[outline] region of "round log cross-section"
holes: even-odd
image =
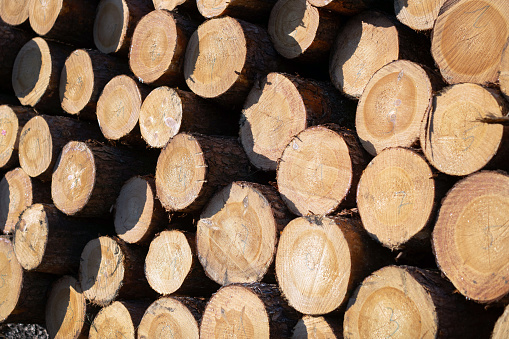
[[[30,0],[2,0],[0,3],[0,18],[6,23],[13,26],[21,25],[23,23],[28,19],[29,11],[29,6],[32,1]]]
[[[31,108],[19,106],[0,105],[0,168],[7,169],[17,166],[19,162],[18,160],[19,138],[24,125],[32,118],[36,115],[36,112]]]
[[[446,0],[423,0],[418,1],[398,0],[394,0],[394,7],[395,13],[399,21],[415,30],[422,31],[426,31],[432,29],[439,14],[440,9]]]

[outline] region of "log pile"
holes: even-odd
[[[13,322],[44,324],[51,338],[317,338],[470,338],[507,338],[509,310],[509,143],[509,3],[505,0],[228,0],[61,0],[27,1],[0,0],[0,324]]]

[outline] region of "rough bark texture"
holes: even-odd
[[[6,93],[13,93],[12,82],[11,83],[13,65],[17,55],[21,48],[32,38],[33,34],[11,26],[0,21],[0,49],[3,53],[0,53],[0,80],[0,89]]]

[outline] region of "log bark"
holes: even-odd
[[[445,81],[450,84],[463,83],[467,82],[481,84],[495,83],[497,81],[501,54],[509,36],[509,2],[497,0],[478,0],[465,2],[454,0],[448,0],[442,5],[432,32],[432,41],[431,51],[435,61]],[[492,34],[495,30],[498,34]]]
[[[400,249],[404,246],[413,248],[420,247],[428,247],[431,231],[431,222],[433,221],[435,205],[440,199],[435,190],[435,182],[433,172],[422,156],[412,150],[403,148],[390,148],[383,151],[373,159],[364,171],[360,179],[357,192],[357,204],[364,227],[373,238],[392,250]]]
[[[231,136],[238,135],[237,117],[232,114],[225,113],[216,105],[212,102],[206,100],[191,92],[162,86],[152,90],[148,96],[144,100],[140,110],[139,120],[139,124],[142,137],[150,147],[159,148],[163,148],[177,133],[182,132],[199,133],[209,135],[227,135]]]
[[[200,338],[210,338],[221,337],[227,335],[257,339],[268,338],[287,338],[291,336],[291,332],[299,318],[298,313],[291,309],[281,295],[275,285],[258,283],[254,284],[234,284],[223,287],[210,299],[205,310],[200,327]]]
[[[508,337],[509,335],[509,306],[506,306],[503,314],[498,319],[491,335],[491,339],[503,339]]]
[[[99,311],[91,326],[89,336],[90,339],[110,338],[135,338],[135,334],[142,317],[150,302],[143,300],[134,300],[130,301],[116,301]]]
[[[322,317],[324,316],[315,317],[307,315],[304,315],[298,322],[295,327],[292,335],[292,339],[324,338],[333,339],[342,339],[343,337],[342,321],[334,317]]]
[[[9,25],[13,26],[17,26],[25,23],[28,18],[29,12],[29,7],[32,0],[2,0],[0,3],[0,19]]]
[[[81,255],[79,273],[79,277],[85,298],[93,304],[104,307],[108,305],[117,298],[127,300],[135,298],[137,299],[150,297],[154,297],[156,294],[150,287],[143,272],[144,262],[147,251],[142,247],[130,245],[117,238],[113,238],[104,236],[91,240],[85,247]]]
[[[131,39],[137,23],[147,14],[154,9],[150,1],[140,0],[101,0],[98,5],[93,28],[93,39],[98,50],[106,54],[114,53],[122,57],[127,57],[131,43]]]
[[[492,124],[482,121],[486,118],[502,118],[506,111],[501,96],[495,92],[475,84],[458,84],[447,87],[439,94],[433,98],[432,108],[421,126],[420,145],[430,164],[440,171],[449,175],[461,176],[470,174],[486,166],[499,165],[501,169],[507,168],[507,162],[501,159],[507,159],[507,146],[508,139],[507,128],[499,124]]]
[[[178,295],[209,296],[220,287],[213,282],[209,281],[196,255],[195,234],[182,232],[177,230],[169,230],[159,233],[152,241],[145,262],[145,275],[151,287],[160,294],[165,295],[175,294]]]
[[[11,26],[0,21],[0,49],[2,52],[0,55],[0,80],[0,89],[6,93],[13,93],[12,80],[11,82],[14,63],[19,52],[26,43],[32,38],[33,34]],[[7,2],[0,2],[0,7]]]
[[[37,36],[25,44],[21,49],[17,55],[13,66],[12,75],[12,85],[15,93],[22,105],[34,107],[47,113],[52,112],[61,113],[61,108],[58,91],[61,72],[67,57],[72,51],[72,47],[51,41],[47,41]]]
[[[400,22],[413,29],[419,31],[428,31],[432,29],[438,16],[441,6],[444,4],[446,0],[430,0],[418,1],[394,0],[394,8],[396,16]]]
[[[332,82],[339,90],[354,98],[360,98],[368,82],[376,71],[390,62],[400,59],[405,59],[432,66],[432,59],[428,52],[429,41],[423,36],[419,36],[409,28],[403,25],[393,17],[380,12],[368,11],[357,15],[349,19],[339,32],[331,52],[329,70]]]
[[[0,322],[9,323],[31,323],[44,324],[44,312],[41,312],[44,308],[46,301],[46,294],[51,284],[54,280],[54,276],[36,272],[24,272],[21,266],[17,261],[11,241],[6,236],[0,236],[0,267],[2,267],[1,276],[2,283],[0,286]]]
[[[0,105],[0,168],[8,170],[13,168],[19,166],[19,159],[18,155],[19,143],[19,139],[22,129],[27,122],[37,114],[32,108],[10,105]]]
[[[509,39],[508,42],[505,47],[503,52],[500,65],[499,80],[500,89],[502,93],[505,97],[508,102],[509,102],[509,46]]]
[[[121,143],[136,146],[146,145],[141,136],[138,123],[141,106],[144,99],[151,90],[144,85],[137,83],[133,78],[127,75],[120,75],[113,78],[107,83],[102,92],[97,103],[97,108],[96,112],[99,125],[104,136],[110,140],[117,140]]]
[[[205,307],[205,302],[199,299],[187,297],[165,297],[157,300],[149,306],[144,315],[137,330],[139,339],[160,338],[178,337],[180,338],[199,339],[199,323]]]
[[[406,60],[397,60],[384,66],[374,74],[367,84],[357,106],[356,119],[356,129],[363,146],[371,155],[375,155],[385,148],[392,147],[409,147],[417,145],[419,138],[422,123],[431,108],[433,94],[441,88],[442,84],[437,75],[427,68]]]
[[[38,35],[79,46],[87,47],[91,47],[93,44],[91,33],[98,0],[83,1],[79,0],[49,0],[45,1],[31,1],[29,7],[29,21],[32,28]]]
[[[509,217],[509,211],[505,207],[509,198],[509,177],[504,173],[492,171],[482,171],[471,175],[456,183],[443,200],[433,232],[432,239],[433,249],[438,266],[460,293],[470,299],[483,303],[491,303],[506,297],[509,290],[507,271],[509,265],[506,259],[507,247],[506,223]]]
[[[240,140],[252,164],[259,169],[266,171],[275,171],[277,167],[277,161],[294,136],[308,127],[326,122],[334,122],[349,127],[353,127],[355,104],[341,95],[330,84],[301,78],[283,73],[270,73],[252,88],[245,102],[240,123]]]
[[[276,0],[231,0],[233,1],[219,0],[212,1],[204,0],[196,0],[197,8],[201,15],[207,19],[223,16],[229,16],[249,21],[250,22],[266,22],[270,14],[271,10],[276,2]]]
[[[259,282],[266,275],[273,260],[279,234],[291,217],[286,207],[274,188],[259,184],[244,182],[234,182],[215,194],[203,211],[197,224],[197,251],[198,257],[208,276],[221,285],[226,285],[230,283],[246,283]]]
[[[187,85],[195,93],[206,98],[214,98],[227,107],[240,107],[256,79],[261,74],[265,74],[278,68],[279,58],[270,41],[268,34],[264,29],[249,23],[229,17],[222,17],[209,20],[199,26],[190,39],[186,52],[184,68],[184,74]]]
[[[84,49],[77,49],[71,53],[65,62],[60,78],[59,93],[62,109],[68,113],[77,116],[81,119],[96,120],[96,108],[99,97],[103,89],[110,80],[118,75],[127,73],[128,67],[125,61],[104,54],[96,50]]]
[[[97,220],[74,218],[69,217],[59,211],[54,205],[46,204],[33,204],[25,209],[21,214],[15,228],[13,240],[16,257],[24,269],[28,271],[32,270],[44,273],[59,275],[70,274],[78,274],[81,253],[86,244],[100,233],[106,230],[105,223]]]
[[[393,5],[393,0],[311,0],[310,2],[313,6],[340,13],[340,14],[349,16],[354,15],[366,10],[371,9],[382,9],[389,13]]]
[[[156,196],[155,178],[152,176],[137,176],[129,179],[123,186],[117,199],[115,206],[115,215],[114,222],[116,234],[123,240],[128,243],[146,244],[152,241],[155,234],[168,226],[169,220],[168,216]]]
[[[183,85],[185,84],[183,73],[184,57],[188,41],[192,34],[196,30],[197,25],[186,17],[179,14],[170,12],[166,10],[155,10],[144,16],[136,26],[132,39],[129,56],[129,64],[132,71],[138,78],[140,82],[150,84],[154,86],[168,85],[172,86]]]
[[[34,203],[47,203],[51,202],[50,197],[50,188],[48,184],[42,182],[36,178],[32,179],[24,172],[22,168],[18,167],[6,173],[0,184],[0,222],[2,233],[12,233],[20,215],[26,208]]]
[[[327,62],[329,57],[329,52],[332,46],[341,22],[338,16],[326,10],[317,8],[313,6],[308,2],[304,0],[279,0],[272,8],[268,25],[268,31],[275,48],[279,54],[288,59],[295,59],[298,61],[308,63],[316,63]]]
[[[56,207],[67,215],[77,215],[91,217],[103,217],[109,214],[124,183],[133,176],[147,174],[154,169],[154,161],[148,154],[142,157],[138,154],[123,148],[107,146],[92,142],[79,142],[71,141],[63,148],[53,172],[51,187],[51,196]]]
[[[156,184],[157,196],[167,211],[195,212],[200,210],[208,201],[215,191],[227,185],[233,181],[245,179],[249,174],[249,168],[247,156],[236,139],[227,137],[207,136],[198,134],[178,133],[166,146],[161,152],[157,162],[156,173]]]
[[[350,207],[355,205],[355,197],[360,176],[369,161],[367,155],[360,145],[354,132],[335,125],[330,124],[323,126],[312,126],[296,135],[284,150],[279,161],[277,172],[277,186],[283,200],[291,211],[298,216],[313,215],[325,215],[337,210],[339,206]],[[318,143],[321,148],[316,148]]]
[[[20,165],[27,174],[32,177],[37,177],[43,181],[47,181],[51,180],[51,176],[59,154],[64,146],[71,140],[81,141],[90,140],[101,140],[101,133],[97,126],[86,122],[80,121],[67,117],[60,116],[38,115],[29,120],[24,126],[20,133],[18,153]]]
[[[493,327],[494,320],[492,311],[486,311],[482,306],[466,300],[460,295],[454,292],[453,286],[436,272],[409,266],[387,266],[375,272],[364,280],[350,300],[344,319],[344,338],[399,336],[405,338],[429,337],[434,338],[488,338],[489,332]]]
[[[362,281],[365,277],[388,261],[388,256],[382,247],[373,242],[362,228],[361,224],[358,220],[339,217],[307,216],[294,219],[286,226],[281,235],[275,260],[277,280],[282,293],[288,301],[289,305],[302,313],[310,315],[319,315],[331,312],[339,308],[349,297],[358,283]]]
[[[68,276],[63,276],[53,284],[48,296],[45,310],[46,322],[46,328],[51,338],[71,338],[75,339],[80,338],[88,338],[91,320],[96,315],[97,310],[90,305],[86,305],[86,300],[79,282],[74,277]]]

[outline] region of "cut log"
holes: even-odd
[[[509,337],[509,306],[506,306],[503,314],[497,321],[491,335],[491,339],[504,339]]]
[[[429,243],[431,229],[427,227],[432,220],[435,200],[435,184],[432,170],[422,156],[409,149],[401,148],[390,148],[383,151],[373,159],[364,171],[360,179],[357,192],[357,201],[359,213],[364,227],[373,238],[392,250],[399,249],[406,243],[411,241],[408,245],[413,248],[417,247],[419,243]]]
[[[389,2],[392,6],[392,0],[327,0],[311,0],[309,3],[316,7],[322,7],[325,9],[349,16],[360,13],[361,12],[370,9],[378,8],[383,9],[389,9]]]
[[[342,96],[329,84],[304,79],[284,73],[271,73],[262,79],[259,85],[253,86],[244,104],[243,114],[240,123],[240,140],[252,164],[259,169],[266,171],[275,171],[277,167],[277,161],[286,147],[295,135],[312,125],[333,121],[341,125],[353,127],[355,108],[354,104]]]
[[[104,88],[97,103],[97,119],[102,132],[105,137],[110,140],[118,140],[122,143],[133,145],[146,145],[142,139],[140,131],[137,125],[139,118],[140,111],[143,100],[149,92],[149,89],[143,85],[137,83],[132,77],[125,75],[119,75],[110,80]]]
[[[427,73],[421,66],[406,60],[399,60],[390,63],[378,70],[368,82],[357,107],[356,118],[356,129],[363,146],[370,154],[375,155],[385,148],[392,147],[410,147],[416,144],[419,139],[421,124],[431,107],[434,89],[439,87],[439,83],[433,86]]]
[[[266,21],[270,14],[271,10],[276,2],[276,0],[213,0],[215,1],[207,0],[196,0],[197,8],[201,15],[207,19],[223,16],[229,16],[253,22],[266,22]]]
[[[36,179],[31,179],[22,169],[18,167],[6,173],[0,184],[0,226],[3,233],[12,233],[20,215],[26,208],[34,203],[43,203],[50,202],[50,190],[49,185],[42,182]]]
[[[292,213],[301,216],[312,214],[325,215],[335,211],[340,205],[352,207],[355,203],[355,196],[360,175],[368,163],[368,159],[354,132],[331,124],[326,126],[316,126],[310,127],[295,136],[282,153],[277,170],[277,185],[282,198]]]
[[[130,179],[123,185],[115,205],[115,217],[114,222],[116,234],[123,240],[128,243],[133,243],[144,244],[150,242],[155,234],[168,226],[168,217],[156,196],[155,179],[151,176],[147,176],[141,177],[137,176]]]
[[[406,59],[430,65],[431,61],[427,49],[428,41],[418,36],[407,27],[401,24],[394,18],[378,12],[368,11],[350,18],[339,32],[332,50],[329,69],[332,82],[338,89],[347,95],[356,98],[360,98],[368,82],[376,71],[388,63],[400,59]]]
[[[509,177],[504,173],[483,171],[471,175],[455,184],[443,200],[433,232],[432,243],[438,266],[455,286],[460,293],[473,300],[484,303],[497,301],[507,295],[509,291],[509,282],[507,254],[509,250],[507,246],[509,238],[506,231],[509,214]]]
[[[89,123],[61,116],[38,115],[29,120],[24,126],[20,133],[18,154],[20,165],[27,174],[32,177],[37,177],[43,181],[47,181],[51,180],[52,171],[59,155],[62,149],[70,140],[83,141],[90,139],[96,140],[101,138],[101,134],[97,126]]]
[[[276,70],[278,66],[278,56],[271,43],[268,33],[263,29],[247,22],[229,17],[222,17],[209,20],[199,26],[192,36],[188,44],[185,57],[184,72],[186,83],[193,92],[205,98],[215,98],[228,107],[240,107],[244,101],[257,76]]]
[[[339,308],[350,295],[356,285],[388,259],[381,246],[377,246],[364,232],[361,225],[357,220],[337,217],[331,218],[320,216],[309,216],[294,219],[284,228],[279,241],[275,262],[276,276],[282,293],[288,301],[289,305],[302,313],[310,315],[319,315],[329,313]]]
[[[0,3],[0,18],[6,23],[13,26],[21,25],[28,19],[30,2],[31,4],[32,0],[2,0]]]
[[[0,21],[0,49],[2,52],[0,55],[0,80],[0,89],[6,93],[12,93],[13,91],[12,82],[8,81],[12,78],[13,67],[18,53],[27,42],[32,38],[33,34],[11,26]],[[7,1],[0,1],[0,7]]]
[[[144,261],[147,251],[143,247],[133,246],[129,246],[119,239],[104,236],[91,240],[85,247],[81,255],[79,273],[80,282],[85,298],[92,303],[103,307],[109,304],[118,297],[123,299],[134,298],[152,297],[156,294],[151,290],[143,273]]]
[[[163,86],[151,91],[142,104],[139,117],[139,124],[142,137],[150,147],[161,148],[165,146],[171,138],[180,132],[200,133],[208,135],[238,135],[238,128],[233,115],[227,114],[211,102],[204,99],[191,92],[171,88]]]
[[[44,314],[43,310],[46,302],[46,294],[54,278],[53,276],[36,272],[24,272],[21,266],[16,259],[12,244],[8,238],[4,236],[0,236],[0,267],[2,268],[0,272],[0,279],[2,282],[0,285],[0,322],[9,323],[33,323],[44,324]]]
[[[124,183],[130,178],[136,175],[146,174],[153,170],[154,163],[150,156],[140,157],[140,155],[118,147],[113,147],[90,142],[81,142],[71,141],[63,148],[53,172],[51,187],[51,194],[53,202],[57,208],[66,214],[93,217],[103,217],[108,215],[117,198]]]
[[[65,62],[60,78],[59,93],[62,109],[68,113],[83,119],[96,120],[96,107],[100,94],[107,83],[115,76],[128,72],[128,67],[125,62],[95,50],[78,49],[71,53]]]
[[[91,47],[93,44],[91,32],[93,27],[93,22],[95,15],[98,0],[91,0],[87,1],[77,0],[52,0],[38,1],[32,0],[29,5],[29,21],[32,28],[38,35],[79,46],[87,47]]]
[[[295,327],[292,335],[292,339],[326,338],[327,339],[343,339],[342,321],[334,317],[316,317],[305,315],[300,319]]]
[[[136,331],[145,311],[150,303],[146,301],[137,300],[135,301],[115,301],[110,305],[101,309],[93,321],[90,328],[89,339],[116,338],[134,339]]]
[[[5,169],[11,169],[19,165],[18,155],[19,143],[19,139],[23,126],[32,118],[36,115],[36,112],[31,108],[19,106],[5,105],[0,105],[0,168]]]
[[[61,112],[61,107],[58,92],[59,80],[65,60],[72,50],[72,47],[51,41],[47,41],[37,36],[25,44],[21,49],[17,55],[13,66],[12,75],[12,84],[15,94],[23,105],[31,106],[46,112]]]
[[[70,338],[74,339],[87,337],[90,323],[88,322],[93,316],[90,311],[90,307],[87,308],[86,301],[79,283],[74,277],[68,276],[63,276],[52,285],[51,290],[47,299],[45,315],[46,317],[46,327],[50,338]]]
[[[246,283],[259,282],[266,274],[273,260],[279,234],[291,217],[286,207],[274,188],[258,184],[243,182],[233,182],[215,195],[203,211],[197,224],[197,251],[198,257],[207,275],[213,280],[222,285],[226,285],[230,283]]]
[[[210,299],[205,310],[200,327],[200,338],[213,338],[229,336],[233,337],[258,339],[273,338],[289,338],[293,328],[298,321],[299,315],[287,305],[275,285],[259,284],[245,284],[239,285],[235,284],[223,287]]]
[[[132,71],[138,78],[140,82],[150,84],[156,86],[163,85],[181,85],[185,84],[183,74],[184,57],[186,48],[190,37],[198,26],[184,16],[164,10],[155,10],[144,16],[136,26],[132,38],[129,56],[129,64]]]
[[[500,62],[503,49],[509,36],[509,2],[502,0],[472,0],[466,1],[448,0],[442,6],[432,32],[432,46],[431,51],[435,61],[438,66],[443,77],[449,84],[463,83],[465,82],[482,84],[493,83],[497,81]]]
[[[287,59],[295,59],[302,62],[316,63],[327,62],[329,56],[329,52],[332,46],[341,22],[337,15],[335,15],[328,11],[314,7],[307,0],[279,0],[274,6],[271,11],[268,26],[268,30],[271,39],[277,52]]]
[[[504,94],[505,98],[509,101],[509,38],[508,41],[502,55],[500,66],[499,81],[500,89],[503,94]]]
[[[425,122],[421,126],[420,145],[430,164],[440,171],[446,174],[460,176],[472,173],[499,159],[507,159],[506,152],[507,134],[503,125],[486,123],[481,120],[487,118],[501,118],[505,113],[502,104],[502,98],[494,92],[475,84],[457,84],[445,88],[443,92],[433,98],[433,104]]]
[[[142,319],[138,328],[138,334],[137,338],[141,339],[160,338],[178,338],[199,339],[199,322],[205,306],[204,302],[198,299],[190,298],[173,298],[167,297],[158,299],[148,307]]]
[[[387,266],[375,272],[363,281],[349,301],[343,324],[345,338],[383,338],[387,337],[400,338],[488,338],[494,322],[493,312],[487,311],[480,305],[468,301],[454,291],[453,286],[436,272],[408,266]]]
[[[25,209],[20,215],[15,228],[13,241],[16,257],[24,269],[28,271],[32,270],[40,272],[61,275],[78,273],[81,253],[86,244],[91,240],[97,237],[97,234],[108,229],[101,221],[67,217],[54,206],[49,204],[33,204]]]
[[[98,5],[93,26],[93,39],[98,50],[106,54],[115,53],[124,57],[128,55],[129,49],[131,45],[131,39],[136,25],[141,19],[145,15],[153,10],[152,4],[146,0],[101,0]]]
[[[191,212],[200,210],[216,190],[227,185],[233,181],[245,179],[249,173],[249,162],[242,148],[236,139],[225,137],[215,137],[196,134],[180,133],[172,138],[161,152],[157,162],[156,173],[156,182],[157,196],[167,211],[174,211]]]
[[[159,233],[150,244],[150,248],[145,260],[145,275],[151,287],[160,294],[165,295],[174,294],[200,296],[211,295],[219,286],[208,280],[196,256],[195,235],[190,233],[186,233],[176,230],[170,230]]]
[[[162,10],[172,11],[177,7],[181,5],[185,5],[193,3],[194,7],[196,5],[195,1],[191,0],[153,0],[153,4],[155,9],[157,10],[164,9]]]
[[[446,0],[403,0],[394,0],[394,10],[399,21],[413,29],[419,31],[427,31],[432,29],[438,16],[440,8],[444,4]]]

